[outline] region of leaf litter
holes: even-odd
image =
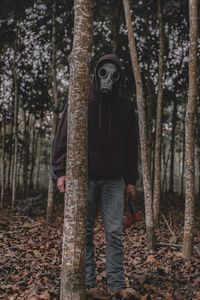
[[[124,248],[124,261],[127,287],[135,291],[138,299],[143,300],[180,300],[200,300],[200,257],[198,252],[200,243],[200,212],[196,217],[195,247],[197,249],[190,260],[183,259],[181,250],[184,216],[181,208],[181,203],[177,204],[176,198],[172,199],[176,203],[171,210],[172,200],[165,203],[165,215],[161,220],[159,228],[156,231],[158,245],[156,251],[148,251],[145,232],[143,200],[139,199],[136,206],[143,216],[142,220],[125,229],[123,234]],[[14,213],[8,210],[0,211],[0,299],[7,300],[59,300],[60,284],[63,209],[63,204],[56,203],[53,221],[50,225],[46,223],[44,214],[32,219],[19,213]],[[98,216],[96,223],[94,244],[95,243],[95,252],[97,267],[97,282],[100,288],[106,289],[105,252],[106,248],[105,237],[101,220]],[[169,210],[174,212],[168,215]]]

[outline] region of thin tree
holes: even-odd
[[[4,204],[5,192],[5,148],[6,130],[6,125],[4,120],[2,120],[0,125],[2,140],[2,146],[0,158],[1,158],[1,183],[0,204],[0,208],[3,208]]]
[[[17,48],[18,30],[17,29],[14,50],[13,69],[13,73],[14,93],[14,151],[13,156],[14,154],[13,160],[13,164],[12,183],[12,198],[11,203],[13,209],[15,206],[16,200],[16,196],[17,176],[17,168],[18,148],[18,91],[17,72],[16,68],[17,68],[16,56]]]
[[[175,160],[174,162],[175,150],[175,136],[176,132],[177,118],[177,99],[175,94],[174,100],[174,104],[172,118],[172,130],[170,147],[171,147],[170,171],[169,182],[169,190],[170,192],[174,192],[174,168]]]
[[[190,258],[192,254],[193,250],[194,230],[194,217],[195,195],[195,177],[194,154],[194,144],[195,140],[194,136],[195,130],[195,118],[197,106],[197,55],[198,33],[198,0],[189,0],[189,12],[190,34],[189,61],[189,88],[188,101],[186,110],[185,125],[185,218],[184,229],[183,252],[183,256],[186,258]]]
[[[57,78],[56,80],[57,72],[56,49],[56,1],[53,2],[52,11],[52,84],[53,104],[53,108],[54,106],[53,113],[53,120],[51,138],[51,143],[52,143],[56,133],[58,123],[59,111],[59,103],[57,87]],[[53,182],[49,176],[48,194],[47,205],[47,212],[46,216],[47,222],[50,222],[52,218],[53,208],[53,197],[54,187]]]
[[[158,80],[158,84],[157,103],[156,122],[155,143],[155,147],[154,170],[154,181],[153,198],[154,220],[156,226],[157,226],[159,221],[160,207],[161,182],[161,146],[162,124],[162,117],[163,95],[163,84],[164,62],[164,35],[163,14],[162,10],[161,1],[159,0],[157,1],[158,5],[158,9],[159,29],[159,57]]]
[[[145,202],[145,214],[147,237],[147,242],[149,250],[155,248],[155,231],[153,217],[153,203],[152,190],[150,169],[149,167],[150,165],[148,152],[147,135],[146,117],[145,108],[145,103],[143,93],[143,88],[140,70],[138,59],[135,39],[133,30],[132,26],[132,22],[130,12],[130,5],[129,0],[123,0],[124,6],[125,16],[128,33],[129,46],[134,74],[136,86],[136,94],[139,123],[140,140],[143,171],[143,179]]]
[[[37,140],[35,152],[35,167],[34,171],[35,171],[33,182],[33,187],[35,190],[38,189],[39,177],[40,163],[41,157],[41,153],[42,139],[40,130],[39,128],[37,135]]]
[[[76,0],[74,3],[74,33],[73,48],[70,57],[70,81],[68,102],[67,139],[66,181],[65,196],[64,223],[62,258],[61,289],[60,300],[81,300],[85,299],[85,282],[84,269],[86,240],[87,197],[87,113],[89,90],[89,63],[91,55],[92,28],[93,28],[92,8],[93,0]]]

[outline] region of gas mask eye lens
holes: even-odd
[[[101,68],[98,73],[99,77],[101,78],[105,78],[107,74],[107,73],[105,68]]]
[[[113,74],[113,79],[114,81],[118,81],[120,76],[118,71],[115,71]]]

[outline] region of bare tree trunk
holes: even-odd
[[[33,177],[34,167],[36,156],[37,139],[35,127],[35,118],[33,115],[33,120],[32,125],[30,129],[31,133],[32,133],[31,136],[30,153],[30,169],[29,184],[28,193],[30,193],[30,192],[33,187]]]
[[[184,193],[184,178],[185,162],[185,125],[184,127],[185,123],[183,119],[183,138],[182,153],[182,170],[181,175],[182,173],[181,178],[181,196],[183,199]],[[184,115],[184,120],[185,118],[185,113]]]
[[[11,170],[12,170],[13,152],[13,145],[12,147],[11,145],[10,152],[8,154],[8,168],[7,172],[6,187],[7,191],[11,192],[11,184],[12,180],[11,178],[12,174]],[[10,122],[9,132],[8,132],[10,136],[11,141],[13,138],[14,124],[13,119],[11,123]],[[12,143],[10,144],[12,145]]]
[[[130,12],[130,5],[129,0],[123,0],[126,21],[128,32],[129,45],[134,74],[136,85],[136,93],[139,123],[140,140],[143,171],[144,194],[145,196],[145,208],[146,222],[147,240],[148,248],[152,250],[155,246],[155,231],[153,217],[153,207],[152,190],[150,170],[149,166],[150,166],[148,151],[147,136],[146,116],[145,111],[145,103],[143,95],[143,89],[141,76],[137,54],[136,45],[132,26],[132,22]]]
[[[29,111],[28,114],[28,116],[26,116],[26,112],[24,109],[24,144],[23,155],[24,159],[23,166],[23,185],[22,189],[23,193],[23,199],[25,199],[27,195],[28,181],[28,176],[29,158],[29,153],[30,135],[30,130],[29,132],[30,124],[30,120],[31,116]]]
[[[184,229],[183,252],[183,256],[186,258],[190,258],[192,254],[193,250],[194,230],[194,217],[195,195],[195,182],[194,174],[195,176],[194,155],[194,123],[197,105],[197,53],[198,31],[198,0],[189,0],[189,9],[190,31],[190,37],[189,60],[189,90],[187,107],[186,111],[185,126],[185,197],[186,195],[185,204],[185,220]]]
[[[161,190],[164,192],[166,192],[167,188],[166,180],[167,174],[168,165],[171,152],[171,149],[168,150],[167,158],[166,156],[166,152],[164,148],[166,148],[166,144],[164,144],[163,147],[163,179],[162,186]]]
[[[34,189],[38,189],[38,188],[39,180],[38,182],[39,176],[40,163],[41,151],[42,139],[40,135],[40,133],[38,133],[37,142],[37,144],[35,156],[35,172],[33,181],[33,185]]]
[[[200,118],[199,109],[198,107],[198,111],[196,115],[197,121],[197,131],[198,147],[198,172],[199,170],[198,175],[198,193],[200,197]]]
[[[150,164],[149,166],[150,172],[153,178],[153,172],[152,172],[154,168],[153,167],[151,164],[152,158],[153,142],[152,125],[152,98],[153,100],[152,93],[150,84],[150,80],[148,78],[147,83],[147,87],[146,85],[147,91],[146,108],[147,127],[147,134],[148,140],[147,138],[148,148],[148,156],[149,156],[148,160]]]
[[[2,144],[1,161],[1,191],[0,208],[2,209],[4,205],[5,191],[5,146],[6,130],[6,126],[3,119],[1,126],[1,130],[2,140]]]
[[[12,193],[12,198],[11,203],[13,209],[15,207],[16,199],[16,194],[17,176],[17,167],[18,149],[18,89],[17,82],[16,63],[16,50],[17,38],[17,34],[16,32],[15,51],[14,49],[15,54],[14,57],[13,70],[14,88],[14,134],[15,132],[14,139],[14,149],[13,166]]]
[[[175,139],[176,130],[177,118],[177,100],[175,95],[174,104],[172,120],[172,125],[171,142],[171,153],[170,170],[169,188],[170,193],[171,192],[174,192],[174,163]]]
[[[157,103],[156,126],[155,149],[154,173],[154,185],[153,196],[154,218],[154,222],[156,226],[158,225],[160,212],[160,197],[161,191],[160,193],[161,187],[161,143],[162,127],[162,123],[163,89],[163,84],[164,62],[164,33],[163,14],[160,0],[158,0],[158,6],[159,28],[159,59],[158,82],[158,86]]]
[[[89,88],[89,63],[91,55],[91,48],[93,21],[92,14],[93,10],[92,6],[93,0],[76,0],[74,4],[74,36],[73,49],[70,58],[70,83],[68,105],[67,159],[66,170],[65,209],[64,216],[64,227],[63,238],[62,261],[61,288],[61,300],[82,300],[86,299],[85,294],[85,272],[84,268],[85,260],[86,236],[87,202],[87,168],[88,164],[87,159],[87,119]]]
[[[148,152],[149,158],[148,158],[150,165],[150,167],[149,165],[151,177],[153,180],[154,172],[154,167],[152,163],[153,161],[154,163],[154,143],[153,124],[152,120],[153,114],[152,115],[153,109],[152,110],[153,98],[153,94],[150,77],[150,73],[149,70],[147,74],[147,80],[145,80],[146,90],[146,110],[147,130],[147,138]],[[150,33],[149,28],[149,19],[150,13],[147,9],[144,14],[145,26],[144,32],[144,36],[146,41],[146,46],[149,51],[150,45],[150,43],[148,38]],[[150,65],[151,59],[149,59],[148,62],[148,71],[149,69],[150,69]]]
[[[54,108],[53,113],[53,122],[52,126],[51,143],[52,143],[56,133],[58,123],[59,115],[59,103],[57,89],[57,81],[56,77],[57,73],[56,52],[56,24],[55,20],[56,16],[56,1],[53,2],[52,11],[52,76],[53,74],[52,83],[53,103]],[[53,210],[53,203],[54,185],[52,181],[50,174],[49,177],[48,195],[47,204],[47,209],[46,218],[47,222],[50,222],[52,218]]]

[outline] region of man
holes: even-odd
[[[128,293],[126,289],[123,264],[122,225],[124,202],[124,189],[126,186],[126,194],[133,197],[137,194],[135,184],[138,178],[137,155],[137,126],[133,106],[130,100],[124,97],[119,94],[122,75],[121,63],[117,56],[113,54],[107,54],[100,59],[96,66],[90,92],[88,115],[88,202],[87,235],[86,272],[86,280],[87,294],[95,299],[105,299],[96,286],[95,265],[94,256],[93,233],[96,211],[96,199],[98,199],[105,232],[107,245],[106,252],[106,263],[107,281],[110,294],[116,295],[123,299],[128,299]],[[66,156],[66,150],[67,130],[66,125],[67,111],[65,110],[62,117],[54,143],[52,158],[52,165],[53,171],[57,178],[57,184],[59,191],[64,193]],[[95,196],[99,194],[98,198]]]

